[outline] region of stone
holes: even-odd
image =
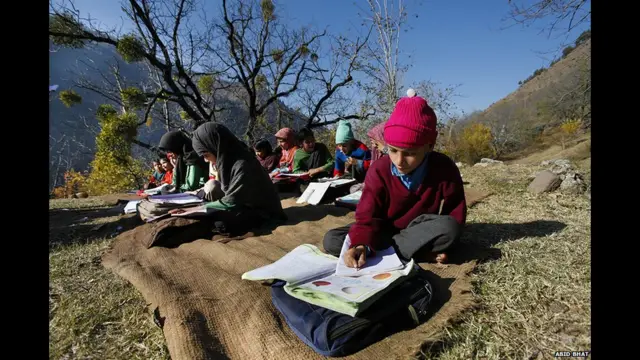
[[[549,170],[555,174],[559,175],[563,181],[566,173],[574,170],[574,168],[570,161],[565,159],[558,159],[556,160],[552,160],[548,162],[544,161],[540,164],[543,166],[550,166]]]
[[[560,186],[560,191],[565,194],[574,195],[578,195],[584,193],[586,189],[586,185],[582,177],[579,173],[573,172],[568,172],[562,182]]]
[[[539,173],[536,177],[530,184],[528,188],[529,191],[534,194],[540,194],[546,192],[550,192],[556,190],[560,185],[562,181],[558,175],[550,171],[546,170]]]
[[[86,192],[79,192],[75,194],[76,198],[88,198],[88,193]]]
[[[501,164],[504,162],[502,161],[496,160],[488,158],[482,158],[480,161],[480,163],[497,164]]]
[[[466,164],[465,164],[461,162],[456,162],[458,163],[455,163],[458,168],[462,168],[466,167]]]

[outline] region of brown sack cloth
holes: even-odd
[[[172,360],[191,359],[323,359],[295,336],[272,304],[269,288],[258,283],[240,279],[243,273],[275,261],[300,244],[310,243],[322,248],[322,239],[327,230],[353,222],[353,214],[331,205],[303,206],[295,204],[295,199],[283,200],[283,206],[289,218],[288,222],[267,234],[224,243],[207,240],[197,240],[172,248],[154,246],[148,249],[145,243],[151,224],[145,224],[118,236],[110,250],[103,257],[103,265],[132,283],[142,294],[161,323]],[[442,267],[430,264],[422,266],[431,272],[435,295],[433,302],[434,313],[430,320],[415,329],[395,334],[347,358],[352,359],[393,359],[406,358],[419,353],[421,347],[438,340],[446,326],[475,304],[468,274],[475,268],[476,260],[462,260]]]

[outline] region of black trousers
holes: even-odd
[[[424,214],[419,216],[411,222],[407,228],[397,232],[384,232],[378,235],[383,242],[389,241],[389,245],[394,247],[399,256],[407,260],[411,259],[418,251],[425,251],[438,253],[443,252],[451,247],[459,240],[461,233],[461,226],[457,223],[453,217],[446,215]],[[353,224],[330,230],[324,235],[323,245],[326,252],[335,256],[339,256],[345,238]]]

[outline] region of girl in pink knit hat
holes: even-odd
[[[410,88],[406,97],[400,99],[384,127],[384,140],[388,149],[388,154],[374,162],[368,170],[362,195],[355,214],[356,220],[353,224],[329,231],[324,237],[324,248],[328,253],[339,256],[346,235],[350,240],[351,246],[345,257],[345,264],[350,267],[364,267],[368,256],[378,250],[394,246],[399,256],[407,260],[446,262],[446,252],[459,238],[466,221],[466,201],[460,172],[454,162],[447,156],[433,150],[437,135],[436,127],[437,123],[436,115],[425,99],[419,97]]]

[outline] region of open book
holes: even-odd
[[[164,189],[171,186],[172,185],[168,184],[165,183],[160,186],[150,189],[144,190],[143,193],[149,195],[161,194],[163,189]]]
[[[284,290],[290,295],[306,302],[352,316],[356,316],[367,308],[382,295],[406,278],[414,269],[413,260],[401,269],[370,274],[357,277],[351,277],[339,276],[335,274],[339,259],[333,256],[323,253],[315,246],[308,244],[299,246],[275,262],[257,269],[244,273],[242,279],[255,281],[276,280],[285,280]]]
[[[154,195],[148,198],[149,202],[166,204],[167,203],[183,205],[190,204],[194,204],[194,206],[199,203],[203,203],[203,199],[195,195],[184,193],[176,193],[178,194],[158,195]]]
[[[324,183],[316,182],[311,182],[308,186],[296,202],[296,203],[300,204],[305,202],[313,205],[318,205],[323,198],[332,183],[328,182],[322,182]]]
[[[358,204],[362,195],[362,190],[358,190],[358,191],[351,193],[351,194],[336,198],[336,201],[339,202],[356,205]]]
[[[327,183],[327,182],[331,184],[331,187],[337,187],[351,184],[356,183],[356,179],[351,178],[347,178],[335,177],[333,178],[321,178],[317,180],[318,182],[323,183]]]
[[[351,242],[349,236],[347,235],[342,247],[335,273],[339,276],[358,277],[362,276],[382,273],[395,270],[403,269],[405,266],[396,253],[394,248],[392,247],[382,250],[376,251],[374,255],[366,258],[365,264],[362,268],[358,269],[347,267],[344,260],[344,257],[346,253],[351,246]]]

